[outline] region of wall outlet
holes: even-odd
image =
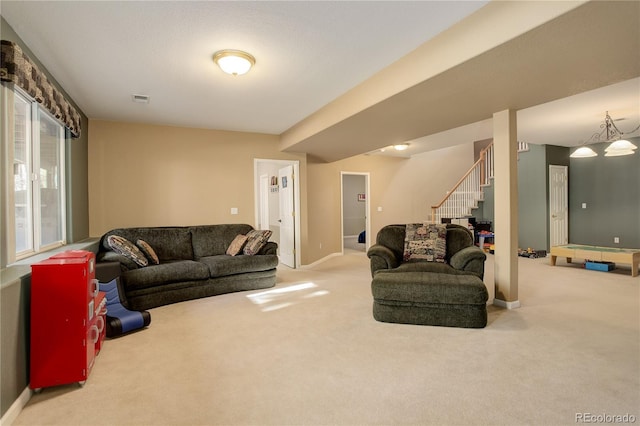
[[[378,212],[382,212],[383,210],[382,206],[378,206],[377,209]]]
[[[237,215],[238,213],[238,208],[234,208],[236,207],[232,208],[231,209],[231,214],[233,215]]]
[[[619,237],[614,237],[614,243],[618,244],[620,241],[619,242]]]
[[[319,248],[322,249],[322,243],[319,243]]]

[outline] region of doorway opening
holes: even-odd
[[[299,161],[265,159],[254,159],[255,216],[255,228],[272,230],[270,241],[278,243],[278,253],[280,264],[295,269],[300,263],[300,204],[300,187],[297,181],[299,174]]]
[[[367,251],[370,245],[370,228],[369,195],[370,191],[369,182],[369,173],[347,172],[341,172],[341,235],[343,243],[342,248],[343,254],[361,252],[363,253]]]

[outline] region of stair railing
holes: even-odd
[[[483,200],[483,194],[482,187],[489,184],[490,179],[494,177],[494,160],[493,143],[491,143],[480,152],[479,158],[467,172],[437,205],[431,207],[431,223],[439,223],[442,218],[456,218],[467,217],[471,215],[471,210],[478,207],[478,201]]]

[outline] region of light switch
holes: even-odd
[[[380,206],[378,206],[377,209],[378,212],[382,212],[383,208]]]
[[[585,209],[587,208],[587,203],[582,203],[582,208]]]
[[[236,207],[232,208],[231,209],[231,214],[233,215],[237,215],[238,213],[238,208],[234,208]]]

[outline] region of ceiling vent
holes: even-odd
[[[132,98],[133,102],[140,103],[149,103],[149,97],[148,95],[134,94],[133,93]]]

